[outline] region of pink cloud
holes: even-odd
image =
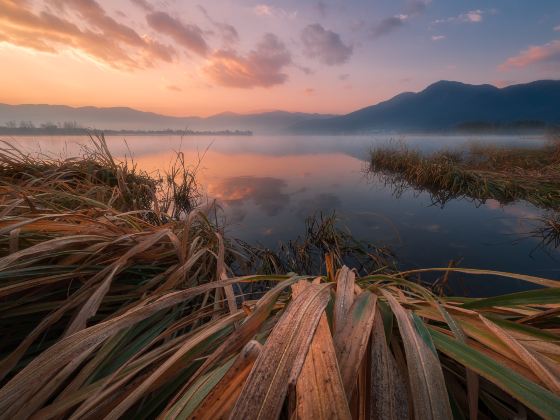
[[[534,64],[551,63],[560,66],[560,40],[555,40],[541,46],[532,46],[527,49],[522,51],[517,55],[509,58],[503,63],[499,67],[500,70],[505,71],[518,68],[523,68]]]
[[[107,14],[95,0],[50,0],[48,3],[56,13],[46,10],[35,12],[29,3],[9,0],[0,0],[0,41],[43,52],[56,53],[65,48],[79,50],[97,60],[113,67],[129,69],[151,67],[155,61],[172,61],[176,53],[173,47],[161,43],[148,37],[141,36],[132,28],[118,22]],[[71,17],[78,19],[82,25],[79,26],[71,21]]]
[[[211,56],[209,64],[203,70],[209,78],[216,83],[223,86],[243,88],[264,87],[269,87],[287,82],[288,77],[283,71],[285,67],[292,63],[291,55],[284,45],[274,34],[267,33],[255,48],[246,55],[242,55],[232,50],[219,50]]]
[[[345,63],[349,59],[353,52],[353,46],[344,44],[339,34],[324,28],[319,24],[312,24],[305,27],[301,34],[301,38],[304,48],[305,55],[311,58],[315,58],[322,63],[328,65],[339,65]]]
[[[203,36],[203,32],[198,26],[190,24],[186,24],[164,12],[158,11],[147,14],[146,19],[151,28],[162,34],[166,35],[173,39],[176,43],[184,48],[197,54],[203,56],[207,55],[209,48]]]

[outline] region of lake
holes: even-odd
[[[228,235],[272,248],[280,241],[292,239],[302,232],[305,218],[317,211],[336,212],[355,237],[378,245],[389,246],[396,254],[403,268],[438,267],[446,266],[450,260],[460,261],[461,267],[480,268],[521,273],[560,279],[558,260],[560,250],[540,248],[538,240],[529,234],[537,225],[534,219],[544,212],[524,202],[503,206],[491,199],[481,206],[467,200],[453,200],[443,208],[432,204],[429,194],[407,191],[397,197],[392,189],[380,180],[366,174],[368,153],[374,146],[400,142],[425,151],[459,147],[473,141],[506,145],[515,144],[530,147],[541,144],[544,139],[538,136],[516,136],[373,135],[369,136],[311,136],[193,137],[139,136],[107,138],[110,149],[116,157],[131,156],[137,164],[148,171],[162,171],[169,167],[177,151],[184,152],[188,162],[199,163],[198,179],[207,199],[218,199],[224,209]],[[23,149],[73,157],[88,139],[84,137],[16,137],[8,140]],[[504,281],[491,281],[479,279],[460,284],[461,290],[473,296],[494,294],[504,289]],[[525,287],[507,280],[507,289]]]

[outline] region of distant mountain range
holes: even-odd
[[[332,114],[293,113],[281,111],[275,111],[250,114],[239,114],[228,112],[208,117],[176,117],[141,111],[125,107],[98,108],[89,106],[76,108],[62,105],[31,104],[19,105],[0,104],[0,126],[11,122],[19,125],[22,121],[26,123],[30,122],[36,126],[48,124],[70,122],[86,128],[110,130],[166,130],[164,129],[201,131],[208,130],[216,131],[227,130],[247,130],[262,134],[275,134],[285,132],[287,128],[291,127],[300,122],[332,118]]]
[[[407,92],[398,95],[389,100],[341,116],[321,114],[295,113],[277,111],[249,114],[224,113],[208,117],[175,117],[140,111],[124,107],[105,108],[87,107],[76,108],[58,105],[14,105],[0,104],[0,126],[10,122],[30,121],[36,126],[48,123],[76,122],[79,126],[98,129],[159,130],[165,129],[214,130],[249,130],[256,134],[278,134],[285,133],[308,134],[337,134],[364,133],[388,130],[405,132],[450,130],[467,126],[504,125],[527,122],[534,125],[560,124],[560,81],[544,80],[530,83],[509,86],[501,89],[491,85],[472,85],[450,81],[440,81],[417,93]]]
[[[294,125],[292,131],[298,133],[346,133],[369,132],[378,130],[418,131],[449,130],[464,126],[488,123],[505,125],[523,122],[531,123],[538,122],[545,124],[560,124],[560,81],[543,80],[525,84],[512,85],[501,89],[491,85],[472,85],[450,81],[440,81],[417,93],[408,92],[400,94],[387,101],[361,109],[346,115],[315,121],[308,120]]]

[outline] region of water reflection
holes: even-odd
[[[264,212],[267,216],[275,216],[285,208],[289,203],[291,196],[284,192],[287,185],[286,181],[282,179],[270,177],[239,176],[225,178],[215,183],[208,184],[208,194],[226,205],[237,207],[241,206],[248,200],[252,200],[258,208]]]
[[[461,261],[462,266],[484,268],[560,278],[557,260],[559,251],[534,250],[539,240],[527,237],[527,218],[543,216],[543,212],[528,204],[518,203],[503,207],[491,200],[478,206],[467,200],[450,200],[443,209],[433,205],[430,194],[405,190],[398,199],[382,181],[369,179],[364,174],[368,152],[376,144],[386,144],[392,136],[360,137],[254,137],[238,138],[128,137],[126,146],[122,138],[108,138],[109,146],[114,154],[121,157],[131,152],[137,165],[149,171],[164,170],[174,158],[174,151],[181,150],[188,162],[199,163],[198,179],[209,199],[216,198],[221,201],[228,221],[227,233],[251,243],[258,243],[274,248],[279,241],[290,241],[305,230],[304,218],[317,211],[329,212],[335,210],[352,234],[359,239],[393,248],[404,268],[446,266],[450,260]],[[31,139],[17,138],[17,142],[30,150],[37,150],[75,154],[87,138],[45,138]],[[456,147],[473,140],[472,136],[413,136],[401,139],[411,146],[425,150]],[[492,136],[482,140],[499,144],[537,144],[544,139],[530,137]],[[469,284],[476,294],[491,294],[504,285],[493,282],[472,280]]]

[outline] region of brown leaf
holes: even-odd
[[[406,385],[404,379],[397,367],[394,357],[388,348],[381,313],[377,310],[372,332],[371,343],[370,391],[371,395],[370,404],[369,418],[393,420],[405,419],[409,417]]]
[[[320,420],[329,419],[351,419],[351,417],[340,374],[333,341],[326,315],[323,311],[320,319],[296,385],[296,417],[303,420],[308,419]],[[293,286],[295,296],[302,291],[301,283],[307,286],[308,282],[300,282]]]
[[[343,383],[347,399],[350,400],[355,386],[359,369],[366,351],[374,320],[376,311],[377,296],[366,290],[365,289],[356,299],[350,308],[344,323],[339,331],[334,338],[336,351]]]
[[[287,392],[289,384],[296,381],[303,364],[319,320],[330,298],[329,288],[332,284],[314,285],[308,287],[288,305],[267,340],[262,351],[257,360],[234,408],[231,417],[240,419],[251,418],[277,418],[279,414]]]
[[[350,271],[348,267],[344,266],[338,271],[336,278],[336,296],[333,315],[334,323],[334,335],[336,336],[337,332],[341,329],[344,324],[348,312],[353,302],[354,298],[355,275],[354,272]]]

